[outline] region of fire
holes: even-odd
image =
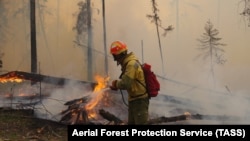
[[[0,77],[0,81],[1,83],[14,82],[18,82],[19,83],[23,81],[23,79],[17,76],[15,72],[13,72],[3,77]]]
[[[67,102],[63,105],[69,105],[68,108],[68,109],[62,111],[61,114],[63,115],[60,121],[72,124],[87,123],[91,120],[95,120],[99,119],[99,115],[97,111],[99,111],[99,107],[100,108],[106,107],[111,105],[110,100],[111,96],[110,98],[107,92],[106,94],[106,90],[108,89],[107,85],[109,80],[109,77],[103,77],[99,75],[97,75],[95,76],[96,84],[93,90],[89,95],[76,99]]]
[[[15,76],[14,77],[6,78],[0,78],[0,82],[3,83],[11,82],[15,82],[19,83],[23,81],[22,79]]]
[[[95,79],[97,83],[97,84],[94,89],[93,94],[91,101],[90,101],[86,104],[85,108],[88,112],[88,116],[91,118],[92,117],[96,117],[96,113],[93,109],[99,104],[102,99],[103,101],[103,93],[102,89],[103,91],[106,87],[107,89],[108,80],[109,82],[109,77],[104,77],[97,75],[96,74]]]
[[[94,92],[97,92],[107,87],[107,82],[109,81],[109,77],[104,77],[97,75],[96,74],[95,79],[97,82],[97,84],[94,89]]]

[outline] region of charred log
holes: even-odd
[[[12,71],[5,74],[0,75],[0,83],[3,80],[14,78],[24,79],[25,80],[29,80],[33,82],[43,82],[58,85],[63,85],[67,83],[68,82],[73,82],[85,84],[90,84],[92,89],[96,86],[96,83],[90,82],[85,81],[75,80],[64,78],[49,76],[40,74],[24,72],[22,71]]]
[[[59,122],[63,123],[68,124],[72,117],[72,113],[70,112],[67,113],[63,115],[65,116],[62,116]]]
[[[81,98],[72,100],[65,103],[64,105],[68,105],[68,107],[67,109],[62,111],[60,114],[63,115],[60,121],[61,122],[67,124],[90,124],[90,122],[88,118],[88,114],[85,108],[85,104],[89,101],[89,96],[86,96]]]
[[[187,120],[188,118],[188,116],[186,115],[178,115],[180,116],[168,117],[164,117],[164,116],[157,118],[148,120],[150,121],[147,123],[151,125],[152,124],[157,124],[169,122],[174,122],[183,120]]]
[[[63,105],[73,105],[77,103],[87,103],[88,102],[90,97],[88,96],[83,97],[78,99],[76,99],[69,101],[68,101]]]
[[[204,120],[209,120],[224,121],[234,121],[245,120],[241,118],[236,116],[221,115],[208,115],[194,114],[196,115],[191,115],[191,119]]]
[[[209,115],[193,114],[194,115],[188,114],[184,114],[182,115],[170,117],[164,117],[164,116],[152,119],[149,120],[149,124],[160,124],[170,122],[174,122],[186,120],[207,120],[224,121],[238,121],[243,120],[242,118],[234,116],[218,115]]]
[[[79,109],[74,109],[70,111],[69,111],[63,116],[62,117],[60,121],[59,122],[66,124],[72,124],[70,125],[77,124],[90,124],[90,120],[89,122],[87,111],[85,109],[77,108]]]
[[[76,124],[90,124],[88,117],[88,114],[86,110],[81,110],[77,113],[77,117],[75,123]]]
[[[116,125],[124,124],[124,122],[120,119],[114,115],[102,109],[100,109],[99,112],[100,115],[107,120],[111,122],[114,122],[115,126]]]
[[[68,108],[67,109],[62,111],[60,114],[63,115],[78,109],[80,109],[80,107],[84,104],[86,104],[89,100],[89,96],[87,96],[77,99],[72,100],[65,103],[64,105],[68,105]]]

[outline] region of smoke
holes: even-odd
[[[150,109],[151,115],[158,116],[163,116],[170,117],[174,116],[183,115],[186,111],[193,115],[199,114],[205,116],[199,120],[191,120],[176,122],[176,124],[248,124],[250,120],[249,107],[250,98],[247,93],[233,93],[216,91],[211,89],[206,89],[199,87],[189,87],[178,84],[168,83],[169,87],[171,87],[174,89],[168,89],[168,91],[164,91],[164,93],[160,93],[158,97],[151,99]],[[179,88],[179,91],[175,90],[175,86]],[[181,94],[180,91],[185,91]]]
[[[37,105],[37,108],[36,113],[37,117],[42,118],[50,119],[59,121],[61,116],[60,117],[60,112],[68,108],[64,105],[66,102],[71,100],[76,99],[89,95],[91,92],[91,85],[89,84],[82,84],[75,82],[69,81],[64,85],[59,87],[55,87],[50,90],[50,96],[42,100],[40,105]]]
[[[218,12],[212,8],[217,8],[217,1],[179,1],[178,9],[174,4],[168,4],[172,1],[160,0],[158,1],[162,21],[168,25],[178,25],[178,31],[174,31],[170,33],[166,37],[162,39],[165,67],[167,80],[162,80],[161,85],[161,96],[151,99],[150,108],[150,114],[153,116],[174,116],[188,112],[195,114],[236,116],[240,119],[236,121],[229,121],[232,123],[249,123],[249,111],[247,107],[249,107],[249,62],[249,29],[246,29],[239,20],[236,2],[232,1],[222,1],[219,3],[225,7]],[[76,19],[72,14],[77,11],[77,1],[72,1],[62,0],[58,11],[58,20],[54,11],[49,11],[57,6],[55,1],[47,1],[48,10],[51,14],[43,15],[45,24],[44,33],[41,32],[40,26],[38,26],[38,58],[42,74],[48,74],[54,76],[66,76],[73,79],[81,79],[86,80],[87,76],[86,59],[86,55],[82,48],[75,48],[73,42],[75,34],[72,30],[73,25],[75,25]],[[125,41],[129,46],[129,50],[135,52],[139,58],[144,57],[144,61],[152,64],[153,69],[157,74],[161,75],[162,67],[160,61],[155,31],[155,26],[146,18],[146,14],[150,14],[152,10],[150,1],[141,0],[135,1],[106,1],[106,5],[107,45],[117,39]],[[205,62],[197,63],[192,60],[197,54],[196,50],[197,46],[195,39],[199,37],[204,31],[204,24],[210,18],[215,24],[219,18],[218,25],[214,25],[220,32],[220,36],[227,45],[225,55],[228,62],[223,66],[215,68],[216,84],[216,89],[211,90],[207,67]],[[14,18],[11,16],[8,19],[9,27],[11,27],[11,38],[4,46],[3,66],[5,70],[29,70],[30,55],[29,50],[28,17],[19,16]],[[68,82],[68,84],[61,87],[42,84],[42,93],[47,93],[46,90],[50,91],[49,97],[44,97],[37,109],[39,117],[59,120],[58,112],[66,108],[64,102],[90,94],[89,85],[75,84]],[[93,49],[103,52],[102,16],[93,10],[94,15],[93,26]],[[126,119],[126,107],[119,92],[114,95],[110,92],[114,99],[112,101],[115,105],[111,111],[115,114]],[[103,60],[98,53],[95,53],[94,72],[101,74],[103,73]],[[109,73],[111,78],[118,78],[120,69],[111,58],[109,61]],[[1,94],[7,92],[18,93],[14,89],[18,87],[17,85],[9,85],[8,88],[1,88]],[[10,4],[9,10],[19,9],[20,4],[17,0]],[[30,89],[25,86],[26,90],[25,93],[41,92],[38,84],[34,89]],[[225,123],[219,119],[210,120],[208,118],[205,123]],[[9,105],[10,99],[6,100],[1,98],[0,104]],[[101,10],[101,3],[96,2],[95,8]],[[204,123],[205,122],[194,120],[187,123]],[[143,40],[144,55],[141,51],[141,42]],[[226,90],[225,85],[230,89],[231,93]],[[19,8],[13,8],[13,4]],[[17,103],[21,99],[15,99]],[[119,106],[123,110],[117,110]],[[178,10],[178,15],[176,15],[176,10]],[[24,13],[29,12],[26,9]],[[7,14],[12,15],[15,12]],[[47,44],[44,43],[47,38]]]
[[[89,99],[87,103],[83,103],[83,105],[94,103],[99,98],[97,97],[101,98],[99,102],[93,109],[97,114],[97,118],[96,116],[94,120],[97,120],[97,122],[101,122],[103,119],[99,114],[99,109],[103,109],[118,117],[123,120],[126,120],[127,116],[127,109],[125,105],[123,103],[121,97],[116,93],[118,92],[112,91],[111,92],[109,88],[104,88],[98,91],[93,91],[93,87],[89,84],[76,83],[70,81],[62,87],[58,87],[51,89],[49,97],[42,99],[41,103],[38,105],[36,105],[36,108],[35,113],[38,118],[49,119],[49,120],[60,121],[60,120],[63,115],[59,113],[65,110],[67,110],[69,105],[64,105],[66,102],[81,98],[86,97]]]

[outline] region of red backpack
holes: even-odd
[[[160,91],[160,84],[156,76],[152,70],[151,69],[151,65],[147,64],[148,63],[143,63],[142,65],[141,63],[142,71],[143,69],[146,85],[147,86],[143,85],[143,83],[138,80],[137,81],[146,88],[147,92],[149,96],[149,98],[154,97],[156,97],[157,96],[159,91]]]

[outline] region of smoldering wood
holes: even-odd
[[[86,110],[80,110],[78,113],[77,117],[75,121],[76,124],[89,124],[89,120],[88,115]]]
[[[82,84],[90,84],[92,91],[97,84],[92,82],[77,80],[64,78],[51,76],[39,74],[26,72],[20,71],[12,71],[1,75],[0,76],[0,82],[2,78],[3,79],[9,79],[15,77],[20,79],[29,80],[33,82],[42,82],[51,84],[60,85],[64,85],[69,82],[77,83]]]
[[[62,111],[63,112],[60,112],[61,115],[65,115],[65,114],[74,112],[80,109],[82,108],[80,107],[84,107],[79,105],[81,104],[73,104],[69,106],[68,107],[67,109]]]
[[[103,124],[96,121],[90,121],[90,119],[88,117],[88,113],[86,109],[85,108],[86,104],[90,101],[91,97],[89,95],[87,96],[86,96],[68,101],[64,103],[65,106],[66,104],[68,108],[67,109],[60,112],[60,113],[62,116],[60,122],[62,122],[68,124],[99,124],[97,125]],[[112,122],[117,125],[123,123],[123,121],[112,114],[102,109],[99,110],[99,115],[103,117],[106,120]]]
[[[68,111],[65,113],[64,114],[61,118],[59,122],[66,123],[72,118],[72,115],[74,111]]]
[[[85,105],[89,100],[89,96],[87,96],[80,98],[71,100],[64,103],[66,104],[63,105],[68,105],[68,108],[67,109],[62,111],[62,112],[59,113],[62,115],[64,115],[70,112],[72,112],[76,110],[76,109],[80,109],[81,105],[82,107],[84,103]]]
[[[86,110],[82,109],[81,110],[78,106],[78,108],[69,110],[67,110],[62,113],[63,115],[60,120],[59,122],[66,124],[87,124],[89,121],[88,116]]]
[[[84,96],[84,97],[76,99],[71,100],[66,102],[64,105],[72,105],[78,103],[87,103],[89,101],[90,97],[91,96]]]
[[[163,116],[150,119],[149,122],[150,125],[157,124],[161,124],[173,122],[189,120],[204,120],[225,121],[232,121],[243,120],[239,117],[227,115],[208,115],[196,114],[192,114],[190,113],[195,113],[193,110],[193,112],[187,109],[181,109],[183,110],[178,110],[177,113],[184,113],[184,111],[187,111],[187,113],[175,116],[167,117]],[[68,105],[68,109],[65,110],[60,113],[64,115],[61,120],[67,123],[80,124],[87,124],[92,123],[95,121],[91,122],[88,118],[88,114],[84,107],[88,103],[90,98],[89,96],[85,96],[78,99],[74,99],[69,101],[64,104]],[[103,109],[99,109],[99,115],[104,119],[115,125],[116,125],[127,124],[119,118],[113,114]],[[171,98],[171,102],[178,102],[174,98],[173,98]],[[178,103],[182,103],[181,99],[177,99],[179,100]],[[73,118],[72,113],[75,113],[74,119],[71,118]],[[188,103],[189,102],[185,103],[188,104]]]
[[[181,115],[174,116],[170,117],[167,117],[163,116],[150,119],[148,124],[152,125],[157,124],[162,124],[166,123],[173,122],[188,120],[192,119],[195,120],[209,120],[226,121],[233,120],[231,121],[243,120],[240,118],[235,116],[217,115],[211,115],[193,114],[183,114]],[[75,123],[80,124],[86,124],[91,123],[88,118],[88,114],[86,110],[83,109],[85,108],[79,106],[78,104],[71,104],[72,107],[67,110],[64,113],[65,116],[62,117],[61,121],[66,121],[64,122],[70,121],[72,117],[72,113],[74,113],[78,114],[78,118],[75,121]],[[113,114],[109,112],[104,110],[105,109],[100,109],[99,111],[99,115],[103,117],[106,120],[110,122],[113,122],[114,125],[116,125],[127,124],[119,118]],[[82,116],[81,118],[79,117]]]
[[[89,123],[88,114],[85,108],[86,102],[87,104],[90,98],[89,96],[85,96],[80,98],[71,100],[64,103],[66,104],[63,105],[68,105],[68,108],[59,113],[62,115],[63,115],[60,120],[60,122],[68,124],[87,124]]]

